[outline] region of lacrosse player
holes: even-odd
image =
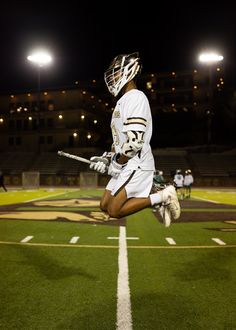
[[[182,201],[184,198],[184,192],[183,188],[184,182],[184,177],[183,177],[181,169],[177,169],[176,172],[176,173],[174,177],[174,184],[175,182],[178,198],[180,198]]]
[[[190,198],[191,196],[191,187],[194,181],[192,174],[192,171],[189,169],[185,171],[184,182],[185,194],[185,198]]]
[[[105,153],[101,156],[90,157],[91,164],[90,168],[104,174],[107,170],[111,178],[107,185],[101,200],[100,205],[101,209],[109,214],[110,217],[119,218],[132,214],[148,207],[159,205],[158,211],[165,226],[168,227],[173,219],[175,220],[180,217],[180,207],[175,188],[172,184],[159,191],[153,191],[153,177],[155,169],[154,163],[154,159],[150,145],[152,133],[152,117],[149,102],[145,94],[136,87],[136,79],[141,69],[139,53],[117,55],[105,72],[104,77],[107,88],[112,95],[118,98],[111,120],[111,127],[113,142],[111,153]]]

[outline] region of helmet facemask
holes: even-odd
[[[105,71],[104,77],[107,87],[110,93],[116,97],[124,86],[124,85],[130,81],[139,73],[141,68],[139,54],[137,53],[131,53],[133,54],[125,55],[119,55],[114,59],[106,72]]]

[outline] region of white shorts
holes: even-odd
[[[117,179],[113,178],[111,178],[106,187],[106,191],[107,190],[111,191],[111,195],[116,195],[123,188],[125,188],[127,194],[127,198],[131,198],[133,197],[140,198],[144,198],[149,196],[152,187],[153,181],[153,177],[154,171],[150,170],[151,171],[144,171],[139,168],[135,170],[125,169],[122,171]]]

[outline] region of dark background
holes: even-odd
[[[52,65],[42,69],[42,87],[58,87],[73,84],[75,80],[98,79],[103,79],[103,74],[113,57],[118,54],[139,51],[143,64],[143,72],[165,72],[171,70],[185,70],[199,66],[197,58],[200,51],[210,48],[218,50],[224,57],[224,63],[229,83],[234,85],[236,49],[235,44],[236,31],[235,6],[226,1],[220,3],[192,1],[187,3],[181,1],[175,2],[157,2],[153,3],[149,1],[136,2],[124,1],[110,1],[108,5],[101,1],[67,2],[33,2],[16,1],[1,3],[0,38],[1,49],[0,62],[0,92],[18,91],[34,88],[37,83],[35,67],[25,59],[34,47],[42,46],[48,49],[52,54],[54,61]]]

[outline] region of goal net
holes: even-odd
[[[83,188],[92,188],[97,187],[98,183],[98,173],[88,172],[80,172],[80,187]]]
[[[23,189],[39,189],[40,183],[40,173],[38,172],[23,172],[22,175],[22,185]]]

